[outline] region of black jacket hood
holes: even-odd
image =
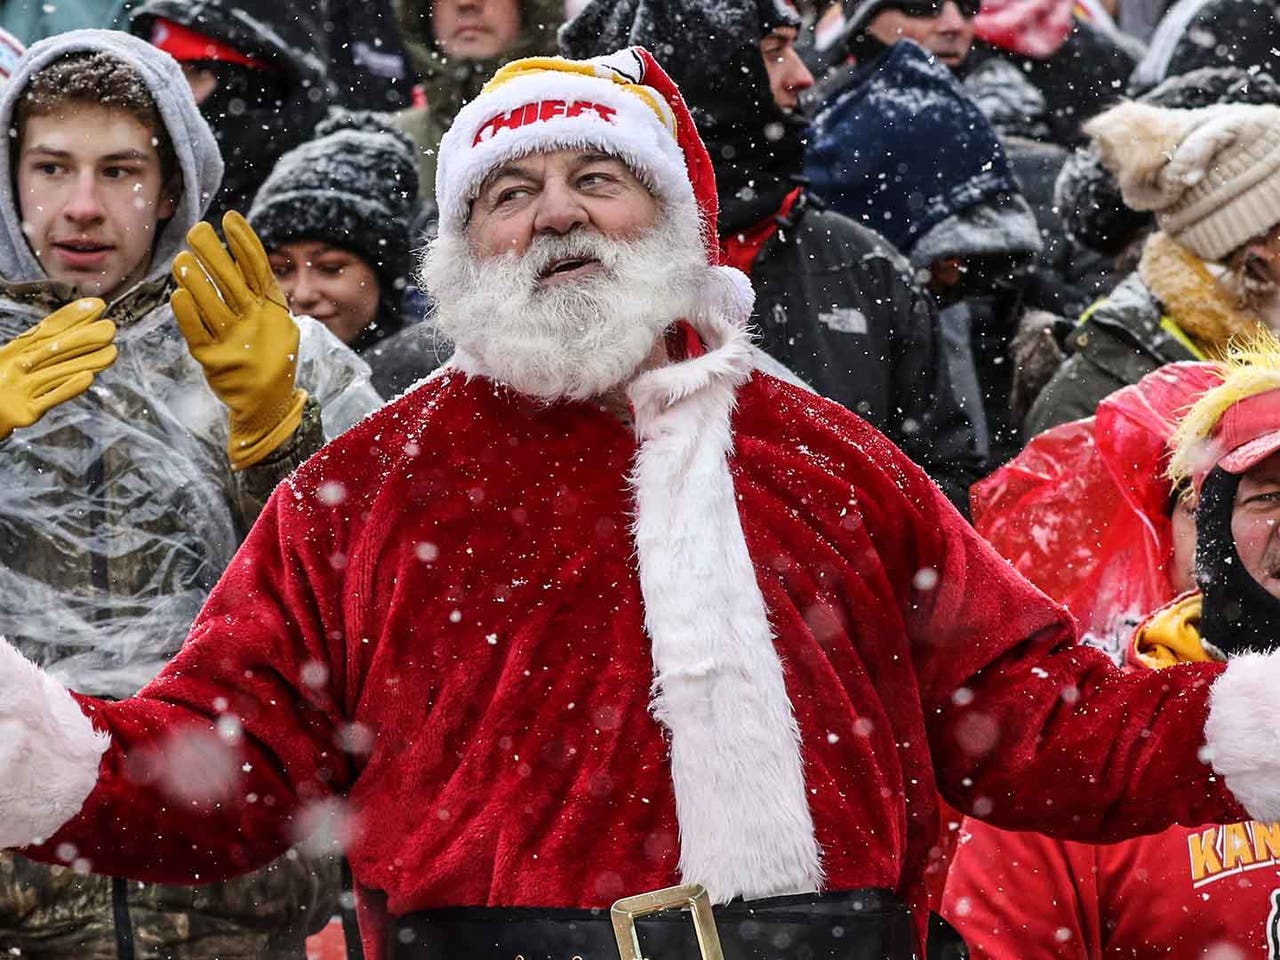
[[[559,34],[561,53],[572,58],[590,58],[633,45],[645,45],[679,86],[713,161],[720,205],[720,234],[746,229],[778,209],[787,192],[794,188],[803,165],[806,122],[781,110],[774,101],[760,48],[760,40],[779,24],[799,25],[797,14],[780,0],[592,0]]]
[[[169,20],[225,43],[266,66],[266,71],[226,64],[212,64],[219,77],[218,87],[199,107],[213,131],[226,164],[226,176],[209,216],[217,220],[228,208],[246,212],[258,188],[280,156],[311,138],[314,126],[325,117],[331,96],[320,41],[322,31],[303,5],[280,0],[148,0],[132,15],[130,32],[151,41],[157,19]]]

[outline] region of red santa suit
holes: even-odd
[[[618,897],[683,881],[703,883],[716,900],[867,887],[888,887],[912,905],[924,929],[922,870],[937,831],[937,796],[1002,824],[1102,842],[1183,823],[1244,819],[1242,800],[1264,808],[1280,791],[1230,751],[1203,756],[1200,729],[1217,745],[1243,724],[1274,743],[1270,661],[1194,665],[1154,674],[1124,674],[1099,652],[1077,645],[1071,617],[1020,577],[959,517],[934,484],[879,433],[843,408],[754,371],[744,325],[751,303],[731,275],[713,270],[690,325],[697,334],[686,358],[636,376],[627,388],[635,426],[590,402],[531,400],[487,376],[482,358],[466,357],[329,445],[280,487],[210,598],[181,653],[139,696],[111,704],[68,694],[0,643],[0,717],[10,732],[0,772],[0,844],[47,838],[30,856],[82,859],[95,870],[158,881],[212,880],[270,861],[328,798],[345,798],[348,856],[360,887],[382,893],[390,916],[449,905],[605,907]],[[703,211],[715,211],[709,164],[677,95],[645,53],[626,54],[677,110],[676,129]],[[195,743],[221,743],[224,778],[202,790],[205,761],[175,775],[171,757]],[[449,131],[464,144],[489,120],[484,103]],[[594,83],[589,103],[608,96],[610,62],[571,80]],[[534,132],[586,117],[553,111],[525,126]],[[460,199],[445,193],[444,224],[457,230]],[[540,88],[537,103],[587,100],[580,90],[554,98]],[[505,101],[496,117],[541,117]],[[1215,698],[1249,706],[1223,712]]]

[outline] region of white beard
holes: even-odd
[[[562,236],[536,236],[524,253],[481,259],[474,254],[464,237],[440,237],[431,243],[424,258],[420,277],[435,306],[433,320],[437,329],[486,374],[526,394],[544,399],[584,399],[600,396],[630,380],[653,351],[655,343],[671,323],[690,316],[709,270],[697,225],[677,224],[678,218],[667,217],[642,238],[626,241],[613,240],[587,227]],[[583,279],[542,288],[536,282],[546,266],[566,256],[598,259],[604,269]]]

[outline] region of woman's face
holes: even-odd
[[[376,274],[368,263],[349,251],[316,241],[296,241],[279,246],[268,254],[271,266],[287,299],[290,310],[297,315],[308,315],[321,322],[345,343],[351,344],[375,318],[378,312],[380,289]]]

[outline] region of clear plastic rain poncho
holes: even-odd
[[[124,698],[140,688],[180,646],[196,613],[231,558],[252,516],[249,483],[258,496],[277,479],[264,465],[233,475],[225,450],[228,435],[227,410],[211,391],[176,326],[165,293],[170,264],[220,185],[224,165],[177,62],[140,39],[120,32],[89,30],[63,33],[32,46],[0,96],[0,129],[13,127],[15,107],[32,75],[60,57],[79,52],[107,52],[133,67],[160,111],[182,179],[176,213],[160,226],[146,282],[112,304],[106,315],[118,323],[118,358],[87,393],[52,410],[39,421],[0,443],[0,633],[66,684],[85,693]],[[13,189],[10,150],[0,151],[0,276],[10,285],[0,292],[0,340],[8,341],[69,300],[70,290],[55,291],[27,242]],[[321,402],[324,429],[331,438],[380,405],[365,363],[316,321],[303,320],[297,383]]]
[[[119,357],[86,394],[60,406],[0,444],[0,632],[69,687],[97,695],[124,697],[136,691],[177,651],[204,599],[233,555],[252,517],[240,516],[236,483],[227,458],[228,412],[208,387],[201,369],[189,353],[166,302],[118,331]],[[326,434],[330,439],[382,404],[369,383],[368,366],[319,323],[303,317],[298,383],[320,401]],[[43,309],[0,300],[0,339],[7,341],[46,315]]]

